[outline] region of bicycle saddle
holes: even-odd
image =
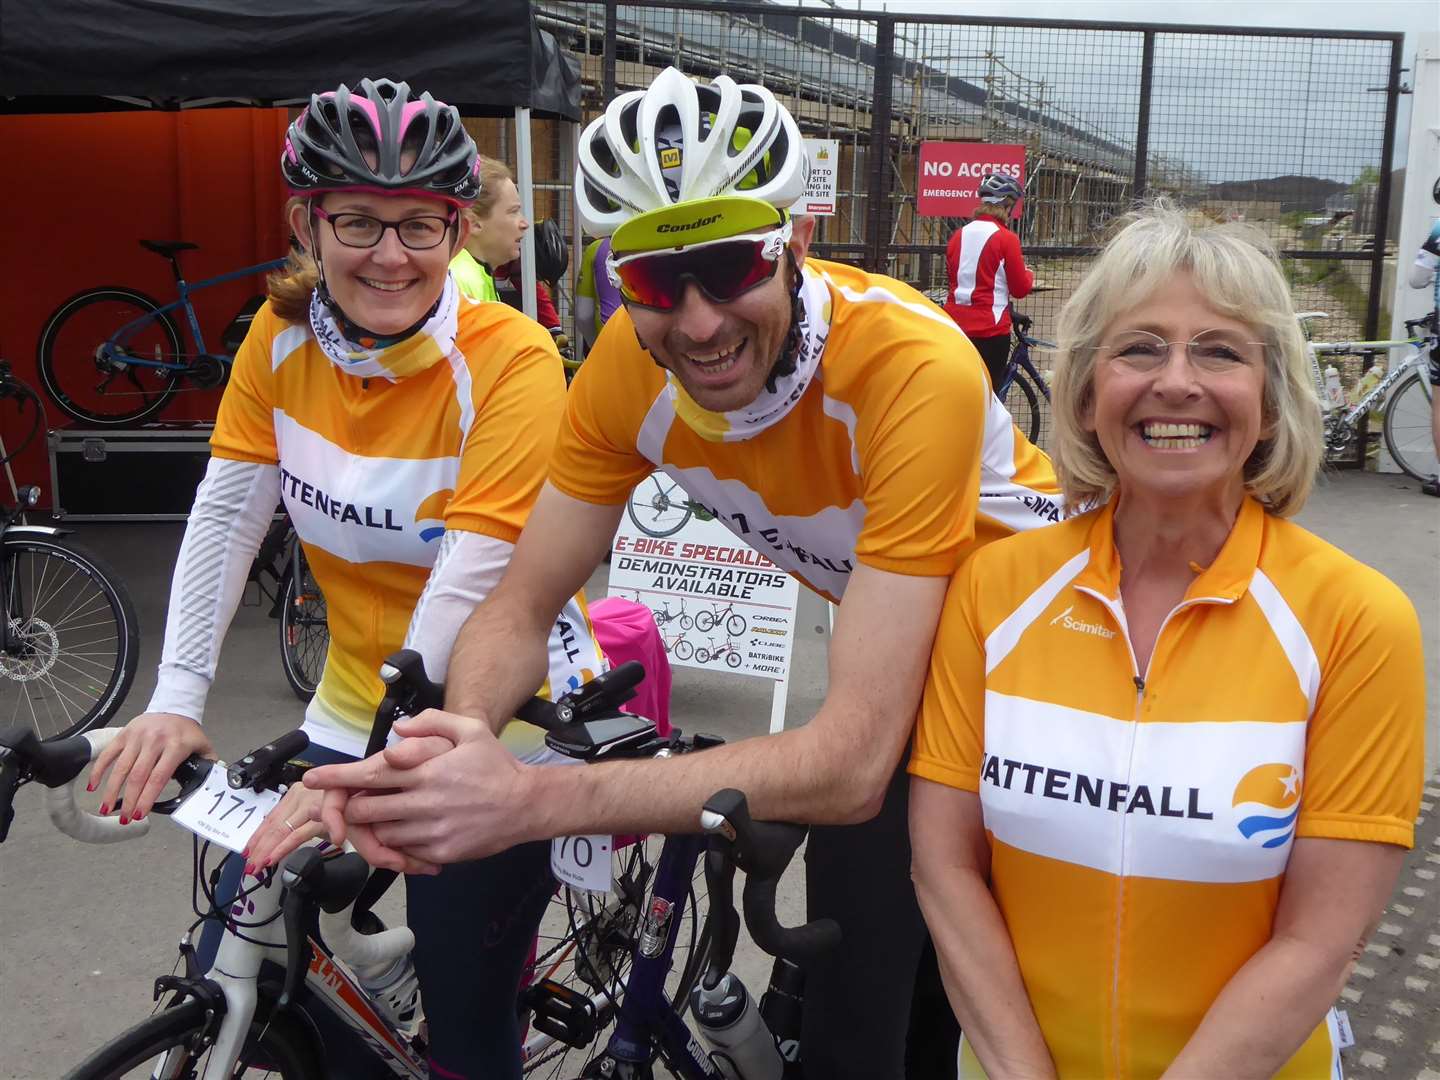
[[[193,243],[176,241],[172,242],[160,242],[141,239],[140,244],[145,249],[167,258],[173,258],[175,254],[182,251],[198,249],[199,245]]]

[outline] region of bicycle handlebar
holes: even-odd
[[[784,822],[759,822],[751,818],[744,793],[726,788],[708,799],[701,815],[701,828],[710,835],[710,852],[723,859],[731,876],[736,865],[747,872],[742,902],[746,926],[757,945],[765,952],[803,966],[835,946],[841,938],[840,926],[832,919],[820,919],[795,927],[784,927],[779,921],[775,908],[777,884],[808,831],[806,826]],[[735,937],[722,912],[718,935],[713,939],[711,969],[717,979],[729,966],[731,957],[715,953],[728,937],[732,953]],[[729,881],[719,881],[725,899],[731,896]],[[711,883],[712,915],[716,912],[715,883]],[[707,878],[712,864],[707,857]],[[733,921],[734,913],[730,906],[729,917]]]

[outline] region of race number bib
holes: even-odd
[[[598,894],[608,894],[612,885],[612,861],[613,837],[606,835],[559,837],[552,839],[551,870],[558,882],[567,886]]]
[[[256,792],[249,789],[232,790],[227,783],[227,773],[223,764],[217,762],[209,771],[203,786],[188,797],[172,815],[172,820],[204,839],[218,844],[236,853],[242,852],[267,815],[281,799],[281,793],[274,790]]]

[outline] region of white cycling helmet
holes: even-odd
[[[696,203],[731,195],[721,206],[734,206],[740,199],[766,204],[762,215],[774,224],[784,219],[783,211],[804,193],[809,167],[799,129],[789,111],[763,85],[738,84],[723,74],[707,85],[697,84],[671,66],[660,73],[647,89],[627,92],[610,103],[603,115],[590,123],[581,136],[575,188],[581,223],[593,235],[613,235],[623,226],[634,224],[613,242],[624,251],[671,247],[738,234],[753,227],[724,210],[695,217]]]

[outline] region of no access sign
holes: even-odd
[[[986,173],[1003,173],[1024,185],[1025,146],[1017,144],[962,143],[925,141],[920,146],[916,209],[921,216],[954,217],[971,217],[979,201],[978,184]],[[1018,217],[1021,209],[1017,206],[1013,216]]]

